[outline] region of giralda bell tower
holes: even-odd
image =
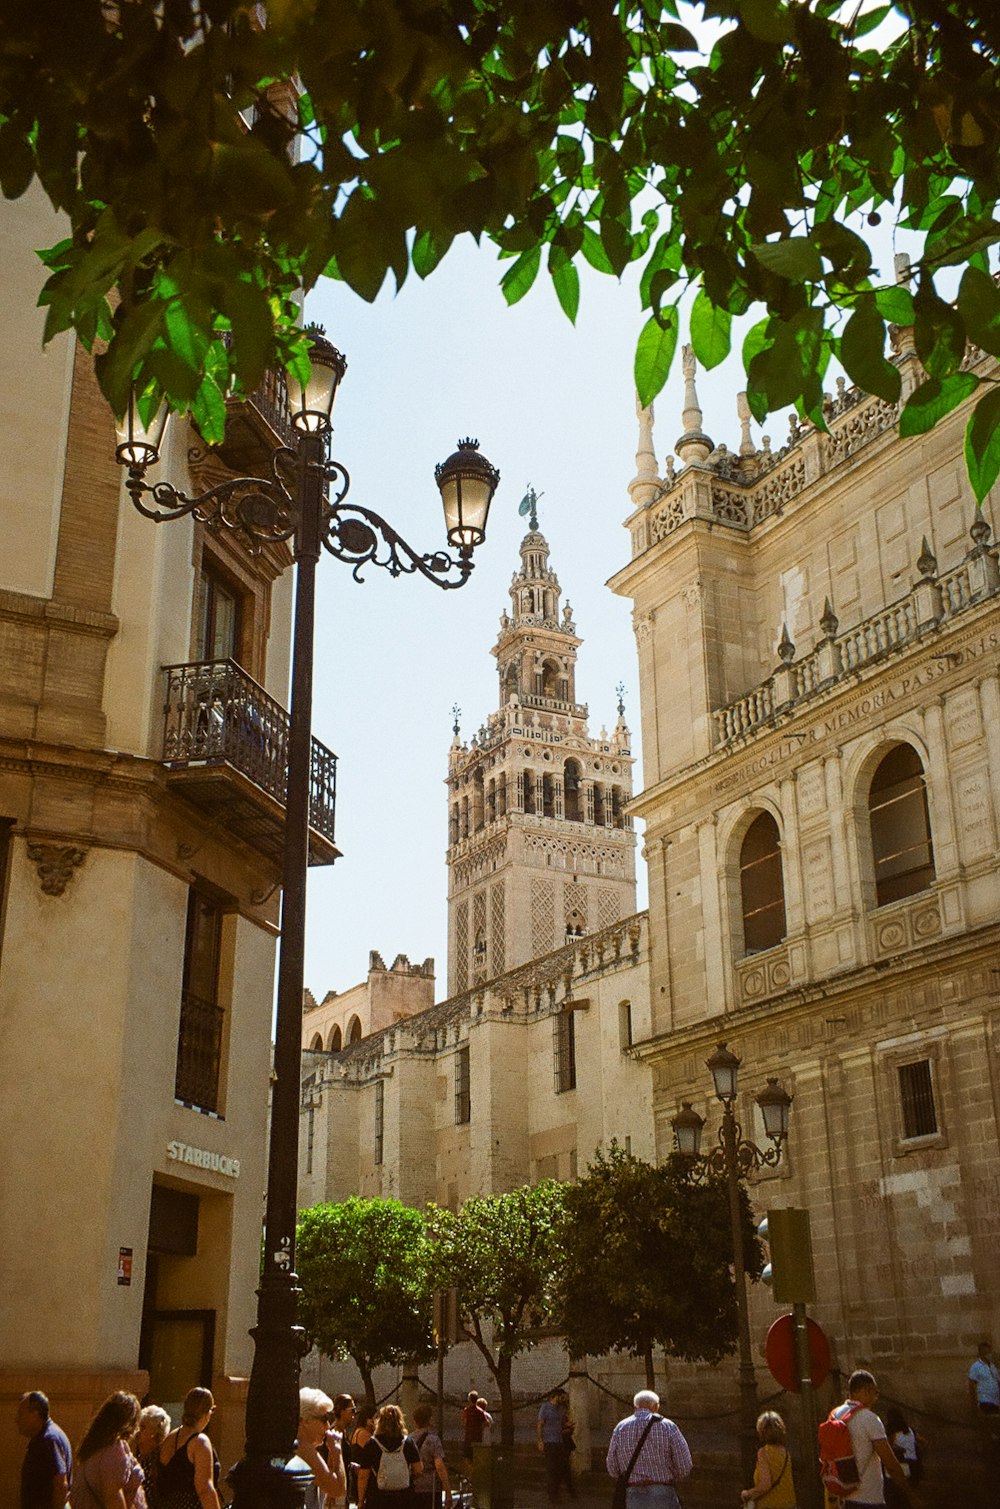
[[[561,587],[549,564],[549,544],[538,528],[535,496],[529,492],[530,527],[520,546],[521,563],[510,584],[511,612],[503,614],[495,648],[499,678],[499,706],[467,744],[461,739],[457,719],[448,770],[449,995],[458,994],[635,912],[635,836],[624,808],[632,793],[630,736],[620,699],[614,731],[590,737],[587,707],[575,701],[576,656],[580,644],[569,603],[560,608]]]

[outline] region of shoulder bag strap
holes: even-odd
[[[789,1455],[788,1448],[785,1446],[785,1455],[781,1471],[776,1479],[773,1480],[770,1491],[774,1489],[779,1485],[783,1478],[787,1469],[789,1462]]]
[[[663,1418],[658,1415],[652,1415],[645,1427],[633,1452],[624,1476],[626,1488],[642,1448],[651,1430],[654,1423]]]

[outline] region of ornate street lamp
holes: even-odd
[[[741,1456],[744,1481],[751,1480],[756,1443],[757,1396],[749,1324],[739,1179],[762,1166],[777,1166],[787,1133],[792,1099],[776,1079],[770,1078],[756,1100],[762,1114],[766,1134],[771,1146],[763,1149],[744,1136],[734,1111],[741,1059],[721,1041],[706,1063],[713,1077],[715,1094],[724,1109],[717,1144],[702,1155],[700,1148],[704,1119],[685,1101],[671,1123],[678,1152],[687,1159],[689,1177],[700,1183],[708,1174],[725,1177],[729,1202],[738,1324]]]
[[[282,875],[282,901],[263,1262],[246,1413],[246,1449],[231,1475],[237,1509],[299,1509],[309,1478],[288,1471],[299,1419],[298,1379],[305,1334],[296,1322],[298,1287],[295,1265],[301,1011],[304,982],[306,879],[308,868],[315,571],[321,548],[349,564],[357,581],[366,565],[380,566],[394,576],[418,572],[443,590],[463,586],[473,570],[472,550],[484,539],[488,510],[500,476],[471,439],[461,441],[455,454],[436,468],[451,553],[439,550],[419,555],[381,516],[362,506],[344,503],[351,481],[342,464],[329,458],[332,407],[348,364],[318,328],[310,330],[311,377],[290,394],[295,444],[278,446],[271,454],[269,476],[231,478],[194,497],[166,481],[146,482],[146,471],[158,461],[166,424],[165,407],[146,424],[133,397],[120,429],[116,458],[126,469],[125,485],[138,512],[158,522],[189,516],[233,531],[253,553],[269,542],[290,541],[296,565],[295,605]]]

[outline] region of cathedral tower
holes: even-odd
[[[449,757],[449,930],[448,992],[454,995],[562,946],[572,937],[596,931],[635,911],[635,837],[624,809],[632,793],[630,739],[621,701],[613,733],[589,737],[587,707],[575,701],[576,633],[569,602],[560,609],[560,583],[549,565],[549,544],[538,528],[534,494],[529,493],[531,515],[510,589],[512,612],[503,614],[495,648],[499,678],[499,706],[468,744],[461,741],[457,720]]]

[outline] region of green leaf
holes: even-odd
[[[876,29],[887,17],[893,9],[892,5],[886,4],[873,9],[865,14],[857,14],[850,29],[851,34],[855,38],[859,38]]]
[[[800,281],[819,281],[823,274],[822,261],[819,250],[808,237],[789,237],[775,242],[762,242],[753,244],[751,249],[758,262],[769,271],[789,280]]]
[[[1000,355],[1000,292],[992,277],[975,267],[969,267],[963,275],[958,296],[958,308],[963,320],[969,339],[993,356]]]
[[[721,363],[730,352],[732,316],[728,310],[716,307],[702,288],[695,298],[690,317],[690,329],[691,343],[696,357],[706,370],[710,370]]]
[[[942,379],[930,378],[915,389],[908,399],[900,414],[899,431],[902,436],[922,434],[931,430],[939,420],[954,409],[979,386],[979,379],[972,374],[959,372]]]
[[[914,341],[917,353],[930,376],[942,378],[958,369],[964,356],[966,337],[964,322],[958,311],[939,297],[928,278],[921,281],[915,296]]]
[[[967,470],[977,503],[981,505],[1000,473],[1000,388],[994,388],[979,400],[970,417],[966,430],[964,447]]]
[[[192,407],[192,415],[204,439],[211,444],[218,443],[224,438],[226,418],[226,409],[225,398],[214,379],[207,374],[200,385]]]
[[[678,339],[679,319],[676,306],[671,306],[661,311],[660,318],[650,318],[643,328],[637,344],[634,366],[634,380],[640,403],[647,407],[662,389],[669,374]]]
[[[427,278],[435,269],[449,250],[454,238],[450,232],[427,229],[418,234],[414,241],[411,256],[413,269],[421,279]]]
[[[500,285],[507,303],[513,305],[523,298],[535,281],[540,265],[541,247],[536,245],[520,255],[512,266],[503,276]]]
[[[886,359],[884,354],[885,342],[885,324],[876,307],[874,297],[869,295],[860,300],[854,312],[848,321],[840,340],[840,358],[849,377],[861,389],[890,403],[898,402],[901,390],[901,378],[899,369]]]
[[[582,253],[589,264],[598,271],[606,274],[613,275],[614,269],[600,237],[590,224],[585,224],[583,228]]]
[[[11,121],[4,121],[0,126],[0,190],[5,198],[12,200],[19,198],[28,188],[35,174],[35,159],[29,143]]]
[[[632,236],[623,223],[613,216],[608,215],[601,218],[600,225],[600,237],[613,272],[619,278],[632,259],[633,245]]]
[[[550,246],[549,259],[549,270],[557,297],[561,306],[571,323],[575,323],[579,305],[580,293],[580,279],[576,266],[560,248]]]
[[[908,288],[897,283],[875,291],[875,305],[879,313],[885,320],[900,326],[912,326],[915,317],[913,296]]]
[[[787,7],[779,0],[738,0],[737,8],[741,19],[750,35],[764,42],[784,43],[793,41],[792,23]]]

